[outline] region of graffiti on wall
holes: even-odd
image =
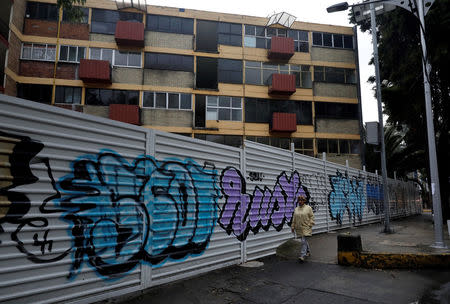
[[[367,199],[367,205],[368,211],[378,215],[384,212],[383,197],[383,191],[382,186],[377,179],[370,177],[367,181],[366,187]]]
[[[1,184],[0,232],[4,231],[2,224],[7,223],[14,225],[15,229],[11,234],[11,240],[16,243],[16,247],[33,263],[48,263],[60,260],[72,253],[72,263],[69,278],[74,278],[81,270],[84,262],[94,268],[98,274],[107,278],[119,277],[131,270],[142,261],[157,266],[168,260],[178,260],[201,254],[206,248],[217,221],[218,206],[217,201],[220,192],[216,184],[217,175],[215,167],[201,166],[191,159],[180,160],[171,159],[160,162],[149,156],[140,156],[130,163],[114,151],[104,150],[97,155],[84,155],[71,164],[71,173],[56,182],[48,163],[48,175],[55,193],[44,200],[35,213],[41,213],[39,217],[23,217],[29,212],[31,204],[27,196],[10,190],[20,185],[34,183],[39,179],[31,173],[30,162],[43,148],[42,144],[25,137],[9,136],[11,152],[8,158],[10,165],[2,167],[1,176],[13,176],[10,182]],[[63,221],[69,224],[68,232],[73,242],[65,248],[59,247],[55,253],[48,217],[52,213],[58,213]],[[31,229],[35,231],[32,244],[25,244],[21,236]],[[3,138],[2,149],[6,145]]]
[[[278,232],[282,229],[284,224],[290,225],[292,219],[292,215],[296,205],[296,198],[301,195],[306,196],[308,201],[310,197],[308,190],[301,184],[299,172],[295,171],[289,176],[283,171],[277,178],[273,190],[266,187],[262,188],[258,186],[255,187],[252,194],[247,193],[246,182],[240,171],[232,167],[228,167],[222,171],[220,179],[220,187],[225,199],[225,203],[221,211],[219,222],[220,226],[230,235],[232,233],[241,241],[245,240],[249,232],[258,233],[261,228],[267,232],[272,225]]]
[[[337,170],[336,175],[329,176],[330,183],[332,189],[328,196],[329,202],[329,209],[331,218],[335,220],[338,224],[342,225],[343,216],[347,211],[349,218],[349,220],[354,222],[357,220],[362,221],[363,212],[366,202],[366,198],[364,192],[364,178],[349,177],[347,172],[343,174]]]
[[[314,212],[320,211],[320,208],[325,206],[329,203],[327,199],[329,192],[329,188],[328,182],[325,175],[320,173],[313,174],[301,174],[301,180],[302,184],[308,189],[311,195],[309,203]],[[314,190],[314,196],[312,194]]]

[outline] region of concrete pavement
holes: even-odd
[[[108,301],[112,303],[189,303],[342,303],[348,304],[359,303],[450,303],[450,273],[448,269],[388,270],[364,269],[337,265],[337,233],[358,233],[362,236],[363,249],[391,252],[446,252],[429,247],[433,242],[433,234],[431,217],[424,215],[391,222],[396,233],[387,235],[379,232],[384,228],[381,224],[364,226],[342,230],[335,233],[324,233],[311,237],[312,255],[304,264],[288,257],[273,256],[258,260],[264,263],[261,267],[251,267],[233,266],[188,279],[148,289],[144,294],[137,295],[133,298],[119,298]],[[295,245],[289,247],[285,245],[284,253],[289,253]],[[447,231],[446,238],[447,245],[450,244]]]

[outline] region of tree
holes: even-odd
[[[379,54],[381,79],[385,85],[382,86],[382,97],[384,104],[384,113],[388,115],[388,123],[403,130],[403,140],[405,148],[409,155],[403,155],[410,160],[401,160],[404,166],[408,166],[410,171],[418,170],[428,170],[428,159],[424,156],[428,154],[426,134],[426,122],[423,83],[422,56],[420,44],[419,22],[415,16],[406,10],[398,8],[393,11],[379,16],[377,21],[378,27]],[[450,0],[439,0],[434,3],[426,17],[426,34],[428,53],[428,57],[432,66],[430,78],[434,119],[442,205],[444,219],[450,218],[450,205],[449,201],[450,187],[450,164],[448,160],[450,155],[450,68],[450,38],[446,33],[450,33]],[[389,171],[399,164],[395,161],[391,161]],[[370,30],[366,22],[361,27],[363,31]]]
[[[78,21],[82,20],[83,16],[83,12],[82,11],[79,7],[85,5],[86,1],[87,0],[57,0],[57,4],[58,8],[62,8],[67,15],[69,19],[74,21]]]

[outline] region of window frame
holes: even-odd
[[[244,117],[243,116],[243,99],[242,97],[228,96],[210,95],[206,95],[205,116],[205,121],[215,121],[213,120],[220,121],[229,121],[242,122]],[[221,109],[229,109],[230,111],[230,119],[219,119],[219,110]],[[221,96],[223,98],[228,98],[230,103],[230,106],[221,106],[220,104],[220,100]],[[211,108],[215,110],[217,119],[208,119],[208,112]],[[233,110],[240,110],[241,115],[240,113],[241,119],[239,120],[233,120]],[[217,100],[217,105],[208,105],[209,99],[211,98],[216,98]],[[233,99],[237,99],[238,97],[240,101],[240,107],[234,107],[233,104]]]
[[[175,16],[171,16],[152,14],[146,14],[146,25],[145,30],[149,31],[160,32],[179,34],[188,35],[194,35],[194,19],[192,18],[188,18]],[[169,29],[167,30],[161,29],[159,26],[160,21],[158,20],[162,17],[166,18],[165,17],[169,18]],[[181,21],[181,31],[172,30],[170,27],[171,27],[172,23],[170,19],[179,20]],[[157,22],[158,24],[157,29],[153,28],[151,28],[152,23],[148,20],[152,16],[156,17],[158,18]],[[189,31],[185,31],[186,27],[187,28],[184,22],[188,22],[193,24],[189,24]]]
[[[25,19],[39,20],[43,20],[57,22],[58,20],[59,15],[59,11],[57,5],[52,3],[36,2],[32,1],[28,1],[26,4],[25,13]],[[33,17],[29,16],[29,5],[35,5],[36,7],[37,17]],[[43,11],[45,6],[46,13],[45,17],[38,16],[42,13],[42,9]],[[48,8],[52,8],[56,11],[52,12],[57,14],[55,15],[57,16],[52,16],[51,12]]]
[[[60,45],[59,52],[58,57],[59,55],[58,61],[68,63],[80,63],[80,59],[85,59],[86,55],[86,47],[81,46],[65,45]],[[70,48],[76,48],[76,60],[74,61],[69,60],[69,54]],[[68,48],[67,55],[67,60],[61,58],[62,51],[60,50],[64,47],[66,47]],[[79,57],[79,51],[81,47],[83,49],[83,53],[82,57]]]
[[[192,100],[192,94],[188,93],[172,92],[148,91],[144,91],[142,95],[142,108],[145,109],[154,109],[171,110],[192,111]],[[157,107],[156,106],[156,96],[157,92],[159,94],[165,94],[165,101],[166,105],[165,108]],[[171,94],[178,95],[178,109],[176,108],[169,108],[169,95]],[[182,95],[189,95],[190,99],[190,107],[189,109],[183,108],[181,108],[181,101]],[[145,106],[146,96],[149,93],[153,94],[153,106]]]
[[[173,54],[154,52],[144,52],[145,59],[144,68],[147,69],[157,70],[180,71],[185,72],[189,72],[193,73],[194,69],[194,56],[189,55]],[[173,58],[177,58],[181,61],[181,65],[177,67],[170,66],[166,64],[159,64],[159,56],[173,56]],[[151,58],[147,58],[147,56],[156,56],[157,63],[153,62]],[[187,64],[186,64],[189,59],[189,68]]]
[[[320,66],[313,66],[314,71],[313,72],[314,78],[313,82],[333,83],[344,84],[357,85],[356,69],[340,68],[336,67]],[[344,80],[343,82],[337,81],[332,81],[327,78],[327,74],[329,74],[329,69],[334,69],[339,70],[335,72],[342,72],[343,74]],[[323,77],[315,77],[318,76],[320,75]],[[320,79],[317,78],[322,78]]]
[[[64,86],[56,86],[55,93],[55,104],[70,105],[81,105],[82,93],[82,87]],[[60,89],[64,89],[63,96],[64,97],[63,99],[65,100],[66,93],[66,89],[72,89],[74,93],[76,89],[79,90],[79,101],[75,103],[74,104],[74,100],[75,94],[73,94],[72,95],[72,101],[71,103],[63,102],[59,102],[57,101],[58,91]]]
[[[118,67],[135,68],[139,69],[142,68],[142,52],[122,51],[117,49],[101,48],[94,47],[90,47],[89,50],[89,59],[100,60],[105,60],[110,61],[106,59],[103,59],[103,54],[104,50],[111,50],[112,52],[112,56],[110,64],[114,67]],[[127,54],[127,65],[116,64],[116,52],[128,53]],[[139,66],[129,65],[128,64],[130,60],[129,55],[132,54],[139,54],[140,56],[140,64]],[[92,57],[92,49],[99,49],[101,53],[100,58],[101,59],[93,58]]]
[[[22,42],[21,49],[20,59],[23,60],[39,61],[50,62],[54,62],[56,58],[56,45],[52,44],[40,43],[34,43]],[[35,45],[45,45],[45,50],[44,57],[43,59],[37,58],[33,58],[34,49]],[[30,54],[30,58],[24,58],[24,46],[31,44]],[[48,59],[48,54],[49,46],[53,48],[54,48],[54,58],[52,59]]]
[[[317,148],[318,154],[319,154],[324,152],[328,154],[343,155],[360,155],[360,151],[359,153],[352,153],[352,142],[359,142],[359,140],[345,139],[324,138],[318,138],[317,141]],[[329,142],[331,141],[336,141],[337,151],[338,152],[329,152],[330,150],[330,146]],[[326,150],[328,151],[320,151],[319,148],[319,142],[322,141],[326,141]],[[347,153],[341,152],[341,145],[343,140],[345,145],[347,145]]]
[[[265,49],[270,49],[271,39],[272,36],[281,37],[288,37],[294,39],[295,52],[299,52],[308,53],[310,52],[309,47],[309,36],[308,31],[297,29],[293,30],[289,29],[287,30],[285,29],[269,27],[269,28],[261,26],[248,24],[244,24],[243,38],[244,40],[243,46],[253,48],[262,48],[257,46],[257,39],[265,39]],[[247,38],[251,38],[254,37],[255,41],[255,46],[252,46],[246,43]],[[254,27],[253,34],[247,34],[247,27]],[[300,32],[306,33],[307,40],[300,39]],[[301,45],[306,43],[308,51],[301,51]],[[264,36],[257,33],[259,28],[264,28]],[[275,34],[269,34],[269,30],[271,31],[275,31]],[[296,38],[291,36],[295,32],[296,34]],[[285,30],[285,34],[281,33]]]
[[[280,64],[263,62],[246,60],[243,62],[245,69],[243,83],[251,85],[260,85],[265,86],[270,85],[271,74],[285,74],[296,75],[296,72],[299,76],[299,86],[297,86],[297,75],[296,78],[296,87],[304,89],[312,89],[312,73],[310,65],[286,64]],[[261,80],[259,84],[251,83],[247,83],[247,69],[260,71],[260,80]],[[309,73],[311,81],[310,80],[311,86],[303,85],[304,81],[305,73]],[[271,71],[269,70],[275,71],[269,75],[267,83],[266,84],[264,71]],[[260,67],[256,67],[256,64],[253,65],[255,66],[247,65],[247,63],[258,63]],[[268,68],[268,66],[276,66],[276,69],[272,68]],[[307,71],[303,69],[309,69]]]
[[[337,33],[317,32],[312,32],[313,38],[312,42],[312,46],[330,48],[342,49],[353,50],[355,49],[354,40],[352,35],[341,34]],[[331,46],[329,46],[325,45],[323,36],[324,34],[329,35],[331,35]],[[321,38],[321,44],[318,44],[314,43],[314,35],[316,34],[320,34]],[[335,36],[341,36],[341,40],[342,46],[335,46]],[[347,38],[351,37],[352,44],[351,48],[345,46],[345,38],[349,39]]]

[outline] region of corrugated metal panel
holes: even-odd
[[[272,80],[271,84],[268,89],[269,93],[269,94],[273,94],[290,95],[296,92],[295,79],[295,75],[283,74],[272,74]]]
[[[270,131],[277,132],[296,132],[297,130],[297,121],[296,114],[294,113],[279,113],[275,112],[277,113],[272,113],[272,119]]]
[[[118,21],[116,24],[115,39],[118,45],[132,46],[143,47],[144,45],[144,24],[140,22],[124,21]]]
[[[136,125],[140,125],[140,117],[139,106],[137,105],[115,104],[110,104],[109,109],[109,118],[114,120],[132,124]]]
[[[111,70],[110,63],[105,60],[81,59],[80,61],[79,74],[79,78],[85,82],[92,83],[111,83]]]
[[[285,37],[271,37],[271,47],[268,52],[268,58],[271,59],[278,59],[287,60],[291,58],[294,54],[295,50],[294,49],[294,42],[293,38]]]
[[[6,206],[0,213],[0,224],[3,230],[0,236],[0,302],[10,303],[50,303],[81,299],[86,302],[88,297],[100,294],[106,297],[108,292],[121,289],[136,290],[140,288],[140,267],[132,267],[129,271],[121,272],[127,260],[133,263],[134,257],[130,255],[141,242],[139,219],[140,213],[134,213],[137,208],[132,201],[116,196],[113,203],[112,192],[129,192],[129,172],[112,169],[130,162],[145,152],[145,131],[140,129],[71,111],[9,97],[2,95],[0,105],[0,141],[1,175],[1,199]],[[110,223],[118,223],[122,230],[117,231]],[[100,158],[109,153],[115,157]],[[131,231],[135,231],[133,238],[129,238]],[[7,177],[9,185],[4,184]]]
[[[328,196],[330,189],[328,177],[325,174],[326,163],[322,160],[296,153],[295,156],[295,169],[300,173],[303,187],[305,186],[310,196],[309,204],[313,209],[315,217],[315,225],[313,228],[313,233],[325,232],[329,230],[329,221]]]
[[[172,248],[175,252],[172,258],[169,256],[152,266],[152,284],[155,285],[194,275],[222,267],[239,263],[241,259],[241,243],[237,240],[234,230],[224,230],[234,219],[223,210],[232,210],[233,200],[240,194],[228,188],[226,179],[227,169],[240,170],[241,154],[240,149],[167,133],[155,131],[155,156],[162,164],[167,163],[167,171],[174,175],[177,180],[173,185],[173,192],[184,192],[184,198],[175,199],[179,205],[184,205],[185,215],[174,216],[166,205],[161,208],[164,212],[153,210],[152,218],[161,224],[161,228],[166,225],[178,228],[177,232],[170,235],[179,249]],[[168,243],[164,241],[163,236],[158,227],[154,227],[152,238],[156,247],[164,248]],[[225,194],[230,196],[226,203]],[[235,230],[240,229],[234,225]],[[177,249],[181,254],[176,254]]]
[[[291,231],[289,226],[295,206],[295,195],[301,191],[300,180],[300,176],[296,173],[292,171],[292,152],[248,141],[245,141],[246,159],[246,193],[252,196],[252,205],[250,209],[249,222],[251,229],[245,238],[246,242],[246,251],[248,260],[252,260],[264,256],[274,254],[277,246],[292,237]],[[285,193],[288,197],[283,197]]]
[[[0,232],[0,301],[7,303],[31,302],[36,303],[88,303],[131,292],[227,266],[273,254],[279,245],[292,237],[289,227],[297,195],[308,195],[316,217],[315,233],[381,220],[380,179],[376,175],[276,148],[246,141],[243,150],[181,136],[152,130],[0,95]],[[414,184],[389,180],[392,217],[403,216],[421,211],[420,198]]]

